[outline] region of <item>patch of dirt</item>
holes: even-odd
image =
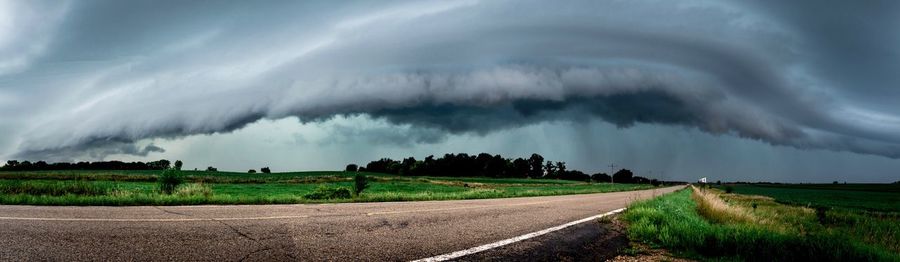
[[[641,244],[632,243],[632,250],[640,250],[635,254],[621,254],[613,258],[605,261],[618,262],[631,262],[654,261],[688,262],[695,261],[690,259],[678,258],[671,255],[671,253],[663,249],[653,249]]]

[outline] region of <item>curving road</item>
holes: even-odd
[[[541,230],[627,206],[630,202],[674,191],[683,186],[649,190],[596,194],[476,200],[332,204],[217,206],[123,207],[78,207],[0,206],[0,261],[43,260],[212,260],[220,261],[265,260],[412,260],[461,250]]]

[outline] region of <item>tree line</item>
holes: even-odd
[[[146,162],[99,161],[93,162],[80,162],[72,163],[64,162],[48,163],[44,161],[38,161],[36,162],[11,160],[7,161],[5,165],[0,168],[3,171],[31,171],[54,170],[162,170],[170,168],[171,164],[169,160],[162,159],[162,160]]]
[[[370,162],[364,167],[353,164],[347,165],[346,171],[361,171],[385,173],[408,176],[470,177],[474,176],[496,178],[534,178],[582,181],[629,183],[660,183],[656,180],[633,175],[633,172],[627,169],[621,169],[611,176],[605,173],[588,174],[581,171],[568,169],[565,162],[545,161],[544,157],[536,153],[527,158],[505,158],[500,155],[493,155],[485,153],[474,155],[460,153],[458,154],[449,154],[436,158],[432,155],[420,160],[410,157],[399,160],[384,158]]]

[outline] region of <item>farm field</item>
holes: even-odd
[[[172,194],[161,194],[157,180],[161,171],[142,171],[18,171],[0,172],[0,204],[57,205],[182,205],[205,204],[271,204],[441,200],[474,199],[595,193],[645,189],[653,186],[644,184],[624,184],[592,183],[562,180],[540,179],[529,179],[402,176],[377,173],[324,171],[316,172],[258,173],[254,174],[231,172],[181,171],[180,175],[183,182],[175,188]],[[366,178],[368,186],[361,194],[354,196],[343,194],[331,195],[338,189],[352,189],[357,173]]]
[[[716,188],[705,189],[693,187],[654,199],[633,204],[622,218],[629,224],[628,235],[635,242],[645,244],[652,248],[668,249],[678,256],[704,260],[805,261],[900,261],[900,214],[894,208],[896,194],[890,185],[835,185],[831,186],[789,185],[734,185],[731,194]]]
[[[865,210],[887,212],[900,212],[900,184],[738,184],[730,186],[735,194],[760,195],[774,198],[777,202],[796,205],[815,206],[826,206],[831,208]]]

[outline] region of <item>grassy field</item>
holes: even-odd
[[[736,185],[729,185],[735,193],[753,195],[769,196],[782,203],[815,207],[820,206],[842,209],[877,211],[886,212],[900,212],[900,185],[896,184],[740,184]]]
[[[793,261],[900,261],[900,217],[894,212],[874,212],[867,208],[850,208],[843,202],[831,201],[828,195],[818,202],[820,208],[810,208],[803,205],[790,205],[765,196],[741,194],[727,194],[720,190],[712,189],[702,190],[690,188],[654,199],[633,204],[622,218],[629,224],[628,235],[632,240],[650,245],[651,247],[668,249],[681,256],[706,260]],[[778,188],[786,190],[797,190],[801,193],[808,193],[807,189]],[[816,197],[812,196],[805,196],[810,202]],[[779,192],[783,195],[790,195],[777,190],[766,192]],[[836,206],[823,206],[830,202]],[[874,203],[879,200],[872,200],[866,203]]]
[[[261,174],[226,172],[182,171],[183,183],[171,194],[161,194],[156,178],[162,171],[31,171],[27,172],[0,172],[0,204],[59,205],[167,205],[311,203],[440,200],[471,199],[594,193],[633,190],[651,188],[651,185],[591,183],[561,180],[531,179],[436,177],[407,177],[385,174],[360,172],[369,180],[369,187],[359,196],[316,199],[309,194],[322,189],[352,188],[355,173],[343,172],[300,172]]]

